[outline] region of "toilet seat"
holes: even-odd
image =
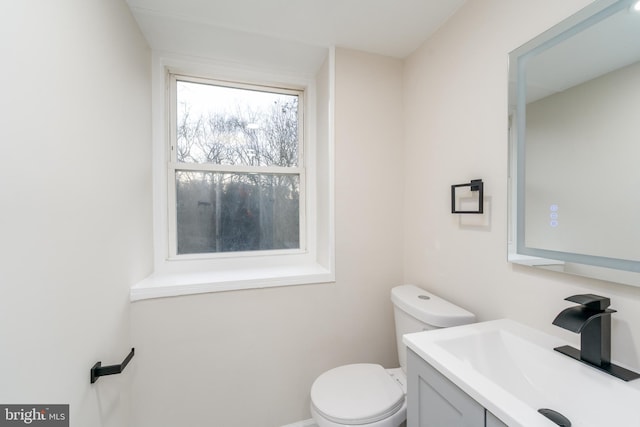
[[[338,367],[328,371],[318,377],[311,388],[311,401],[314,409],[323,417],[331,422],[343,425],[357,425],[373,423],[386,419],[399,411],[405,403],[405,395],[399,384],[392,378],[382,366],[375,364],[353,364]]]

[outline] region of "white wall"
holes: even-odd
[[[135,302],[132,306],[133,340],[140,349],[133,391],[133,423],[136,427],[213,426],[238,427],[277,427],[309,418],[309,390],[314,379],[325,370],[345,363],[374,362],[390,367],[397,366],[390,289],[401,282],[402,272],[402,63],[397,60],[338,49],[336,53],[335,83],[336,283],[207,294]]]
[[[486,0],[467,2],[451,20],[405,62],[406,153],[405,210],[405,280],[418,284],[478,314],[481,320],[509,317],[578,343],[578,336],[550,324],[558,312],[570,305],[562,299],[576,293],[595,293],[610,296],[617,313],[613,316],[612,357],[637,369],[640,365],[640,289],[534,269],[507,263],[507,55],[512,50],[588,4],[587,0],[556,1],[552,0]],[[492,198],[490,230],[460,229],[457,216],[449,213],[449,185],[466,182],[474,178],[484,178],[485,193]]]
[[[103,0],[97,1],[73,0],[44,1],[28,0],[3,4],[0,16],[0,49],[2,53],[0,111],[2,165],[0,173],[0,402],[22,404],[70,404],[71,426],[129,426],[131,371],[135,370],[136,358],[123,375],[102,378],[92,386],[89,381],[89,370],[99,359],[105,364],[120,363],[132,346],[129,334],[129,285],[147,275],[151,267],[150,190],[150,53],[124,1]]]

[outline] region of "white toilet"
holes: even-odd
[[[401,340],[404,334],[461,325],[475,322],[475,315],[413,285],[402,285],[392,289],[391,296],[394,308],[397,344],[400,368],[386,369],[376,364],[354,364],[337,367],[322,374],[316,379],[311,388],[311,414],[318,427],[340,427],[356,425],[360,427],[397,427],[406,420],[406,348]]]

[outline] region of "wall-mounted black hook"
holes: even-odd
[[[102,367],[100,361],[95,364],[90,371],[90,381],[92,384],[96,382],[99,377],[109,375],[118,374],[122,372],[125,368],[134,355],[134,348],[132,348],[130,352],[126,357],[121,364],[117,365],[111,365]]]

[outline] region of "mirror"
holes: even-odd
[[[605,0],[596,2],[509,54],[510,207],[509,261],[609,281],[640,286],[640,0]]]

